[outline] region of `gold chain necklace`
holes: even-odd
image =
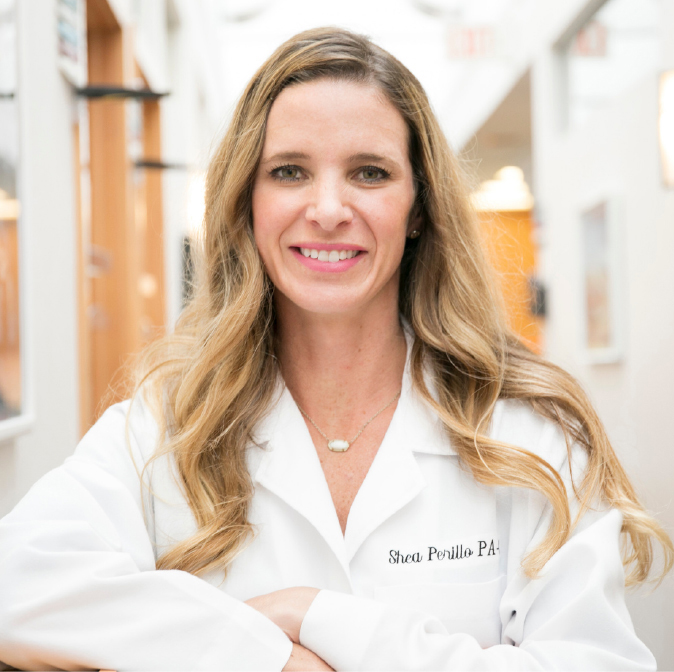
[[[398,391],[396,395],[381,409],[365,422],[356,435],[349,441],[342,439],[334,439],[330,440],[326,434],[321,430],[310,416],[304,411],[300,405],[296,402],[298,408],[301,412],[311,423],[323,438],[326,440],[328,449],[334,452],[346,452],[352,444],[358,439],[367,426],[400,397],[402,391]]]

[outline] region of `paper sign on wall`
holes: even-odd
[[[57,0],[58,59],[59,68],[68,81],[78,88],[87,85],[87,44],[86,21],[86,5],[85,0]]]

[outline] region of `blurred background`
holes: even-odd
[[[502,283],[511,323],[531,347],[571,371],[584,384],[645,504],[672,533],[674,529],[674,284],[674,0],[321,0],[0,0],[0,515],[6,514],[38,478],[65,459],[120,385],[119,366],[153,337],[171,328],[189,296],[190,250],[203,218],[204,170],[242,89],[259,65],[281,42],[302,29],[336,24],[365,33],[404,62],[423,83],[452,146],[465,162],[487,247]],[[656,654],[661,669],[674,669],[674,582],[671,575],[655,593],[633,592],[628,599],[637,632]]]

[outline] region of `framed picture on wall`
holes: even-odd
[[[618,362],[622,357],[621,332],[621,320],[619,294],[619,237],[617,203],[612,197],[597,200],[581,211],[580,219],[582,252],[581,259],[582,276],[581,280],[582,294],[582,344],[588,363],[593,364]]]

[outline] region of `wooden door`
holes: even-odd
[[[132,181],[138,267],[137,288],[140,308],[139,339],[143,345],[164,333],[166,316],[164,286],[164,259],[162,190],[161,149],[160,106],[158,100],[146,100],[129,102],[132,121],[130,145],[139,153],[133,160],[142,159],[141,166],[134,165]],[[148,86],[140,68],[136,67],[138,80],[144,87]]]
[[[88,103],[90,204],[89,240],[84,242],[84,281],[88,286],[88,304],[84,309],[89,355],[82,375],[88,378],[84,386],[89,398],[82,401],[84,430],[89,426],[109,403],[124,395],[120,371],[129,354],[138,349],[137,326],[139,309],[135,284],[137,266],[127,152],[126,103],[122,100],[99,99]],[[87,0],[89,83],[119,85],[128,80],[125,58],[125,37],[106,0]]]
[[[80,405],[82,434],[86,431],[109,404],[127,396],[130,390],[124,365],[150,340],[163,332],[165,325],[163,230],[161,171],[137,166],[144,158],[160,164],[160,106],[157,100],[141,101],[125,98],[103,98],[81,103],[74,136],[79,209]],[[131,55],[131,39],[117,21],[107,0],[87,0],[87,33],[89,84],[127,86],[134,80],[148,86]]]
[[[157,162],[160,158],[160,111],[158,101],[140,102],[123,98],[92,99],[80,108],[79,122],[75,128],[75,154],[78,159],[79,209],[79,265],[81,432],[85,432],[109,404],[128,395],[130,390],[124,366],[149,340],[163,331],[165,322],[163,259],[161,172],[137,167],[138,160],[149,156]],[[126,86],[140,75],[133,61],[129,36],[118,23],[106,0],[87,0],[87,25],[89,84]]]

